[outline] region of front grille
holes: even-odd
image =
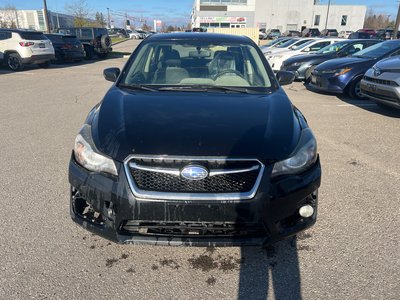
[[[123,222],[120,228],[120,232],[123,234],[157,235],[176,236],[233,236],[264,236],[268,234],[263,227],[253,223],[215,222],[217,223],[205,222],[200,222],[196,223],[188,222],[162,222],[140,221],[127,220]]]
[[[378,79],[367,76],[364,76],[364,80],[366,81],[375,83],[384,85],[393,86],[398,86],[398,84],[394,81]]]
[[[258,175],[259,171],[255,171],[236,174],[227,174],[209,177],[203,180],[194,181],[190,181],[181,177],[168,174],[157,173],[135,169],[131,169],[131,173],[139,189],[150,191],[165,192],[190,193],[236,193],[249,192],[253,187]]]
[[[125,167],[131,186],[133,192],[137,197],[162,199],[166,196],[170,199],[192,199],[205,197],[210,198],[222,198],[226,195],[230,195],[230,199],[234,199],[252,198],[260,182],[264,166],[262,163],[255,159],[241,160],[217,158],[204,159],[194,158],[175,158],[165,157],[159,158],[137,157],[133,157],[125,163]],[[194,165],[203,167],[210,173],[206,178],[198,180],[192,180],[182,177],[180,173],[183,168]]]

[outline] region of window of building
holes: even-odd
[[[347,24],[347,20],[348,16],[346,15],[342,15],[341,21],[341,25],[344,26],[348,25]]]
[[[200,4],[203,5],[203,4],[210,5],[247,5],[247,0],[200,0]]]
[[[314,26],[319,26],[320,24],[320,15],[315,15],[314,24]]]

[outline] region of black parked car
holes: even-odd
[[[348,39],[372,39],[372,35],[370,33],[364,32],[353,32],[349,35]]]
[[[325,29],[321,31],[320,36],[323,37],[338,37],[338,31],[335,29]]]
[[[320,32],[318,28],[307,28],[302,31],[302,36],[305,37],[318,37],[320,36]]]
[[[134,52],[123,69],[109,68],[104,71],[105,78],[115,83],[102,100],[89,114],[76,139],[69,167],[69,181],[71,185],[71,215],[74,221],[91,231],[116,242],[138,244],[219,246],[268,244],[306,229],[315,223],[321,174],[316,140],[303,115],[291,102],[280,85],[292,83],[292,72],[280,72],[275,76],[257,45],[247,37],[217,34],[177,33],[154,35],[144,40]]]
[[[106,28],[96,28],[88,27],[86,28],[62,28],[58,29],[58,32],[63,34],[74,35],[80,40],[84,47],[85,53],[87,59],[93,59],[95,54],[100,58],[106,58],[111,51],[112,53],[112,43]]]
[[[280,70],[291,71],[295,73],[296,79],[303,80],[309,82],[312,72],[315,67],[321,63],[329,60],[335,58],[348,56],[356,53],[357,52],[370,46],[380,42],[381,41],[375,40],[345,40],[342,42],[334,43],[323,48],[315,53],[294,56],[284,61]]]
[[[71,35],[55,34],[44,34],[52,43],[55,50],[55,60],[60,63],[66,61],[81,61],[85,56],[85,52],[82,43],[78,40],[76,36]]]

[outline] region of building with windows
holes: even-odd
[[[45,14],[43,9],[39,10],[0,10],[0,25],[3,25],[3,27],[10,27],[10,26],[24,29],[28,29],[40,31],[47,31],[47,28],[45,18]],[[50,30],[55,30],[56,28],[67,27],[73,27],[74,21],[74,17],[69,15],[48,11]]]
[[[275,28],[282,31],[291,30],[296,30],[301,31],[306,28],[317,28],[320,30],[326,29],[349,30],[355,31],[363,27],[367,9],[366,5],[327,5],[323,5],[317,0],[195,0],[192,12],[192,27],[209,27],[232,28],[254,27],[270,29]]]

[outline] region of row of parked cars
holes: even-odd
[[[274,39],[281,37],[334,37],[354,39],[373,39],[388,40],[393,39],[394,34],[394,30],[390,28],[375,30],[367,28],[357,30],[356,32],[345,30],[339,32],[335,29],[325,29],[321,31],[317,28],[305,28],[302,32],[294,30],[288,30],[282,33],[279,29],[271,29],[266,31],[265,29],[260,29],[259,35],[259,39],[263,40]],[[400,33],[399,31],[396,38],[400,38]]]
[[[109,36],[112,37],[128,38],[133,39],[144,39],[149,36],[154,34],[157,32],[152,31],[134,30],[130,30],[122,28],[109,28],[108,31]]]
[[[312,90],[340,94],[346,94],[352,98],[359,99],[369,98],[374,100],[380,105],[387,107],[395,107],[400,109],[400,40],[393,40],[385,41],[374,39],[349,39],[345,40],[337,38],[292,38],[284,37],[272,41],[261,49],[274,71],[290,71],[294,73],[296,79],[303,81],[309,85]]]
[[[45,34],[41,32],[19,29],[0,29],[0,64],[4,64],[14,71],[20,71],[28,64],[37,64],[43,68],[47,67],[53,62],[61,63],[65,61],[80,61],[84,59],[92,59],[96,56],[100,58],[106,58],[112,50],[112,43],[106,28],[60,28],[57,33]]]

